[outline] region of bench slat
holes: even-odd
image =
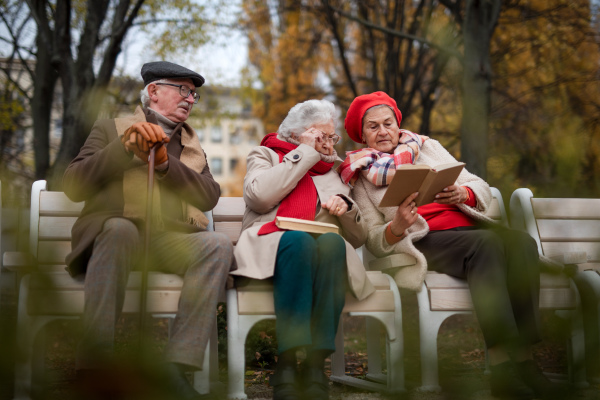
[[[78,216],[83,208],[85,202],[74,203],[62,192],[48,191],[42,191],[40,194],[40,216]]]
[[[600,242],[541,242],[543,254],[549,257],[556,255],[561,255],[566,253],[585,252],[587,255],[587,262],[600,262]]]
[[[40,264],[64,264],[66,255],[70,253],[71,249],[71,244],[70,240],[68,241],[40,241],[38,244],[38,252],[37,259]]]
[[[595,219],[600,220],[600,199],[565,198],[531,198],[535,219]]]
[[[236,244],[239,238],[242,224],[241,222],[215,222],[215,230],[225,234],[229,237],[233,244]]]
[[[273,296],[273,291],[238,291],[238,313],[241,315],[275,315]],[[361,302],[348,293],[346,296],[345,304],[343,312],[351,312],[394,311],[394,301],[393,292],[389,290],[378,290]]]
[[[429,291],[430,301],[432,311],[471,311],[473,307],[470,295],[468,288],[460,289],[455,288],[451,289],[433,289]],[[576,296],[574,291],[569,288],[542,288],[540,291],[540,308],[547,309],[574,309],[576,306]]]
[[[537,219],[538,230],[541,241],[559,241],[563,242],[576,241],[584,242],[589,241],[600,242],[600,221],[596,220],[567,220],[545,219]]]
[[[32,315],[82,315],[84,306],[84,290],[75,291],[40,290],[35,292],[35,295],[30,297],[28,301],[28,312]],[[147,311],[152,313],[167,314],[177,313],[180,294],[180,290],[148,290],[147,295]],[[123,310],[124,313],[133,313],[139,311],[139,290],[127,290]]]
[[[71,229],[78,217],[52,216],[41,216],[39,224],[39,240],[71,240]]]
[[[242,197],[221,197],[213,210],[213,217],[215,222],[220,221],[241,221],[245,211],[245,203]]]

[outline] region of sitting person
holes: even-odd
[[[279,127],[278,132],[266,135],[260,145],[251,151],[247,159],[247,173],[244,180],[244,197],[246,208],[241,235],[235,250],[238,268],[233,274],[258,279],[273,278],[277,336],[279,356],[275,373],[271,380],[275,400],[292,400],[300,398],[302,385],[305,398],[328,399],[328,381],[324,373],[324,361],[335,349],[334,341],[347,290],[360,300],[367,297],[374,289],[354,248],[363,244],[367,234],[359,209],[349,195],[350,188],[342,183],[333,166],[338,159],[333,146],[340,138],[335,132],[336,126],[335,107],[331,102],[324,100],[309,100],[293,107]],[[332,223],[339,226],[343,237],[333,233],[317,235],[299,231],[281,231],[275,224],[276,215]],[[296,351],[306,348],[307,357],[301,371],[297,371]]]
[[[76,158],[68,165],[63,180],[65,194],[73,201],[85,201],[85,205],[72,230],[72,252],[65,258],[71,276],[84,276],[83,337],[78,348],[76,360],[77,373],[84,386],[103,379],[98,375],[113,369],[115,325],[123,309],[129,272],[139,266],[144,242],[142,235],[146,222],[146,209],[149,151],[156,146],[154,200],[149,269],[181,275],[183,280],[178,310],[165,351],[164,372],[168,391],[179,399],[198,400],[213,397],[198,394],[186,378],[186,371],[202,368],[205,351],[212,328],[216,322],[216,306],[234,262],[232,243],[225,234],[206,231],[208,220],[202,211],[212,210],[220,197],[220,187],[210,172],[205,154],[194,130],[185,122],[199,97],[197,90],[205,81],[201,75],[177,64],[160,61],[144,64],[141,71],[145,86],[141,93],[142,107],[137,107],[134,114],[122,118],[98,120]]]
[[[400,129],[401,113],[393,99],[382,91],[356,97],[349,107],[345,121],[345,128],[350,138],[356,142],[366,144],[366,148],[348,153],[348,157],[338,169],[344,182],[353,184],[353,195],[369,227],[366,247],[376,256],[381,257],[396,253],[409,253],[417,259],[416,265],[399,269],[393,277],[400,287],[417,291],[421,289],[427,269],[467,280],[475,311],[488,350],[491,373],[490,383],[493,396],[520,399],[530,399],[537,395],[543,399],[561,395],[560,387],[548,380],[533,361],[531,345],[540,340],[539,289],[539,257],[535,241],[525,233],[500,226],[484,214],[493,199],[487,182],[463,169],[456,182],[437,194],[434,202],[417,208],[414,201],[418,193],[411,194],[399,207],[380,207],[379,204],[396,169],[402,164],[424,164],[432,167],[456,161],[438,141]]]

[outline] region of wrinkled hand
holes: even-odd
[[[148,162],[149,151],[151,147],[158,146],[155,155],[155,164],[160,165],[168,160],[166,148],[162,143],[168,143],[170,139],[164,132],[160,126],[146,122],[140,122],[134,124],[126,130],[121,140],[124,146],[128,152],[132,152],[143,161]]]
[[[348,204],[341,197],[336,195],[332,195],[326,203],[322,204],[322,208],[329,210],[330,215],[340,216],[344,214],[348,211]]]
[[[318,149],[322,147],[325,142],[323,138],[324,133],[320,130],[315,128],[310,128],[304,132],[297,138],[300,143],[305,144],[314,148],[318,150]]]
[[[455,185],[451,185],[451,186],[444,188],[442,192],[438,193],[435,197],[434,202],[441,204],[457,204],[464,203],[468,198],[468,193],[466,188],[461,186]]]
[[[399,237],[403,235],[406,229],[407,229],[415,223],[418,217],[417,208],[414,200],[418,195],[417,191],[406,198],[398,207],[395,215],[391,223],[392,234]]]

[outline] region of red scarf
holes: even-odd
[[[277,211],[276,216],[282,216],[310,220],[314,221],[315,217],[317,200],[317,191],[311,176],[322,175],[330,171],[333,167],[333,163],[327,163],[323,161],[319,161],[299,180],[296,186],[281,202]],[[265,146],[276,152],[279,156],[280,164],[288,152],[295,150],[298,146],[294,144],[277,139],[277,133],[270,133],[265,136],[261,142],[261,146]],[[281,230],[276,225],[274,220],[263,225],[259,230],[258,235],[263,235]]]

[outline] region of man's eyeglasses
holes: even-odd
[[[165,85],[179,88],[179,93],[183,98],[187,99],[191,93],[194,100],[194,104],[198,103],[199,99],[199,94],[185,85],[180,85],[169,83],[162,83],[158,82],[160,83],[156,83],[156,85]]]

